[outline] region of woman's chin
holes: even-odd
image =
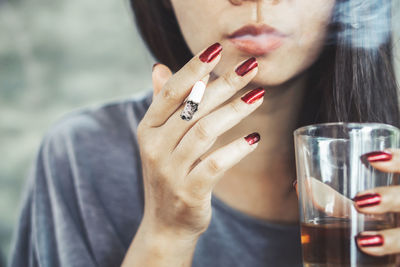
[[[287,82],[292,79],[286,75],[282,75],[281,73],[271,73],[263,72],[259,70],[258,74],[256,75],[250,83],[252,85],[259,86],[263,86],[267,88],[278,87],[279,87],[287,83]]]
[[[251,80],[250,85],[253,86],[276,87],[279,87],[286,84],[302,73],[305,66],[303,66],[297,62],[292,62],[292,65],[288,62],[284,64],[276,60],[276,57],[266,59],[262,57],[256,57],[258,62],[258,72],[256,76]],[[243,55],[235,52],[229,51],[225,51],[225,57],[223,56],[219,64],[215,68],[213,72],[218,78],[225,73],[229,69],[243,61],[247,59],[247,57],[243,57]],[[247,56],[251,58],[251,55]]]

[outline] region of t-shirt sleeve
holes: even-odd
[[[145,100],[108,105],[100,108],[67,116],[54,125],[48,132],[43,140],[29,176],[18,226],[15,232],[10,267],[55,267],[59,266],[90,267],[120,266],[126,252],[141,222],[144,206],[144,197],[140,155],[136,135],[137,126],[148,106],[148,96]]]
[[[19,222],[17,236],[13,254],[11,260],[11,266],[23,266],[32,267],[39,266],[37,262],[36,256],[32,254],[32,245],[33,241],[31,237],[31,221],[32,205],[31,201],[32,197],[32,188],[30,183],[27,191],[26,190]],[[31,179],[28,180],[31,182]]]
[[[70,189],[70,165],[67,158],[59,154],[66,150],[61,148],[64,144],[58,140],[54,140],[54,138],[45,138],[41,146],[33,167],[29,175],[24,197],[23,204],[14,242],[14,248],[11,255],[10,264],[11,267],[32,267],[41,266],[45,267],[64,266],[96,266],[95,262],[87,242],[85,236],[74,207],[73,196],[65,196],[71,193]],[[59,190],[64,187],[64,191]]]
[[[68,115],[55,124],[45,135],[30,173],[26,186],[18,225],[15,231],[9,267],[54,267],[61,266],[88,267],[119,266],[141,222],[144,206],[144,193],[139,148],[136,135],[136,129],[151,101],[151,91],[145,97],[130,101],[107,104],[98,108],[82,110]]]

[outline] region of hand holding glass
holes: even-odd
[[[394,256],[373,257],[362,252],[358,249],[356,239],[358,234],[363,231],[374,230],[380,230],[395,227],[395,216],[391,213],[377,215],[359,213],[355,208],[352,200],[358,192],[381,186],[388,186],[397,184],[397,177],[391,173],[381,172],[371,167],[361,156],[373,151],[382,151],[387,148],[398,148],[400,131],[392,126],[384,124],[356,123],[328,123],[302,127],[294,132],[296,156],[296,162],[299,196],[299,204],[301,220],[301,238],[303,253],[304,267],[348,267],[384,267],[395,266]]]

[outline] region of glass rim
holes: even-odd
[[[388,130],[399,133],[400,135],[400,129],[392,125],[384,123],[373,123],[365,122],[367,123],[355,122],[331,122],[327,123],[320,123],[303,126],[295,130],[294,129],[293,135],[296,136],[307,136],[306,132],[310,130],[310,129],[324,127],[341,126],[345,126],[349,128],[352,127],[362,126],[363,127],[368,126],[372,128],[378,129],[379,128]]]

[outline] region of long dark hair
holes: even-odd
[[[360,29],[356,27],[357,21],[352,24],[344,23],[337,17],[350,16],[354,10],[343,10],[342,4],[346,2],[371,2],[380,5],[391,0],[336,0],[336,6],[329,31],[327,44],[318,59],[309,70],[310,76],[298,125],[301,126],[314,123],[339,121],[344,122],[381,122],[400,127],[400,117],[396,78],[393,63],[391,34],[387,35],[380,45],[373,47],[364,47],[354,43],[358,41]],[[177,20],[168,0],[130,0],[140,34],[154,57],[159,61],[169,66],[173,71],[177,71],[193,56],[186,44],[179,27]],[[388,8],[384,18],[380,17],[380,27],[391,28],[390,8]],[[374,12],[373,7],[367,12]]]

